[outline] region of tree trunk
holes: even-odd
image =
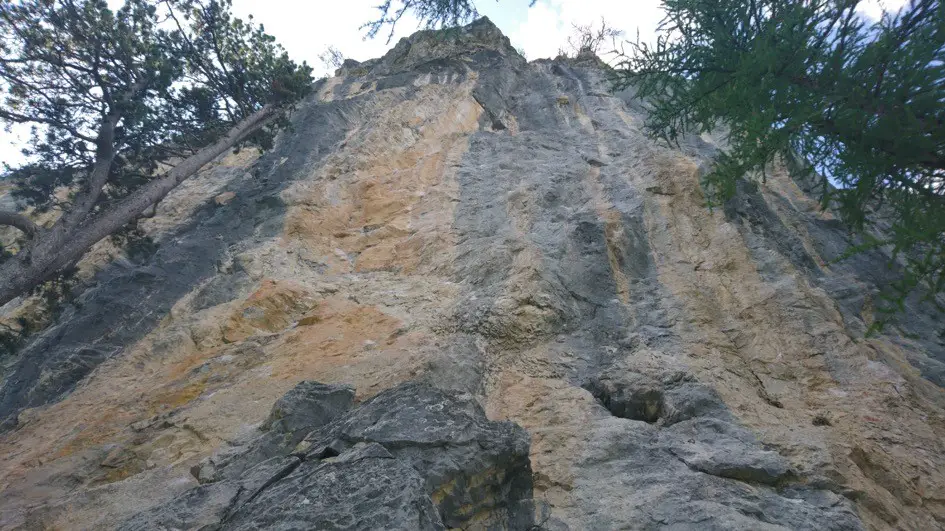
[[[75,263],[97,242],[112,234],[133,220],[145,210],[162,199],[185,180],[195,174],[205,165],[235,146],[249,135],[270,123],[279,116],[281,109],[267,105],[233,127],[225,137],[195,153],[161,176],[142,186],[126,197],[108,206],[100,213],[87,219],[75,227],[57,227],[33,241],[26,249],[0,266],[0,306],[29,291],[71,264]]]

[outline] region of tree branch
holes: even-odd
[[[64,224],[74,226],[81,222],[94,207],[99,198],[111,172],[113,162],[116,155],[116,148],[114,144],[115,130],[124,110],[123,106],[129,103],[145,86],[144,81],[137,81],[119,98],[117,105],[112,105],[112,110],[103,120],[96,142],[96,160],[88,179],[87,189],[77,199],[72,210],[61,218]],[[107,90],[103,85],[102,90]]]
[[[36,115],[26,115],[10,111],[6,109],[0,109],[0,118],[13,122],[20,123],[40,123],[63,129],[77,138],[87,142],[94,143],[95,139],[87,135],[81,133],[75,128],[60,121],[51,119]]]
[[[108,205],[100,215],[88,219],[71,231],[72,236],[61,254],[65,257],[84,252],[98,241],[119,229],[147,209],[161,200],[182,182],[193,175],[218,156],[237,145],[254,132],[276,120],[284,112],[282,108],[267,105],[234,126],[229,133],[215,143],[200,150],[174,167],[162,176],[147,183],[135,190],[128,196]]]
[[[39,229],[37,225],[27,217],[19,213],[4,211],[0,211],[0,226],[11,226],[16,228],[23,232],[31,239],[35,236]]]

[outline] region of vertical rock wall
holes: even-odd
[[[833,265],[848,240],[844,229],[783,171],[761,186],[748,186],[726,209],[708,210],[699,187],[699,173],[717,148],[697,137],[675,150],[652,143],[640,130],[646,115],[629,95],[611,94],[595,60],[524,61],[485,18],[463,29],[418,33],[378,60],[344,66],[337,77],[321,82],[273,151],[253,161],[222,162],[164,203],[151,228],[160,249],[143,263],[116,263],[106,269],[59,322],[28,344],[0,396],[6,429],[0,439],[0,527],[108,528],[172,506],[199,485],[191,467],[256,438],[275,401],[302,380],[352,384],[360,402],[404,382],[422,382],[481,404],[491,420],[517,422],[529,435],[534,522],[546,529],[688,528],[749,529],[937,529],[945,525],[943,346],[934,315],[914,303],[908,310],[909,337],[862,338],[873,296],[891,274],[878,253]],[[392,441],[366,437],[374,446],[338,460],[391,468]],[[252,502],[258,504],[306,483],[287,478]],[[424,500],[417,514],[434,521]]]

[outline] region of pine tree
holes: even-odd
[[[18,228],[23,235],[17,252],[0,262],[0,305],[27,292],[75,264],[96,242],[126,227],[214,158],[240,145],[270,146],[275,131],[286,124],[286,111],[308,91],[311,85],[310,67],[294,63],[263,27],[232,17],[229,0],[128,0],[115,12],[105,0],[0,0],[0,122],[32,125],[33,134],[25,151],[28,163],[5,171],[16,196],[38,211],[53,209],[61,213],[49,227],[39,226],[21,212],[0,212],[0,224]],[[65,201],[55,192],[63,187],[73,191]]]

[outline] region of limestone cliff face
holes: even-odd
[[[0,393],[0,527],[54,528],[265,527],[283,525],[285,513],[312,526],[441,528],[445,526],[565,529],[689,528],[710,529],[939,529],[945,526],[945,348],[934,315],[913,304],[905,320],[910,335],[863,339],[876,291],[893,275],[880,253],[832,264],[848,243],[845,229],[783,171],[714,212],[705,207],[698,176],[716,148],[707,140],[692,137],[678,150],[658,145],[643,136],[643,108],[627,94],[612,94],[594,61],[524,61],[491,23],[483,19],[459,31],[418,33],[378,60],[344,66],[336,77],[320,82],[272,153],[227,156],[165,201],[148,227],[160,247],[145,261],[115,260],[62,318],[26,346]],[[284,405],[313,382],[353,386],[357,394],[335,414],[275,429],[271,409],[326,410],[318,396]],[[390,494],[389,511],[370,512],[358,497]],[[362,487],[380,476],[391,480],[372,495]],[[318,492],[336,497],[327,513]]]

